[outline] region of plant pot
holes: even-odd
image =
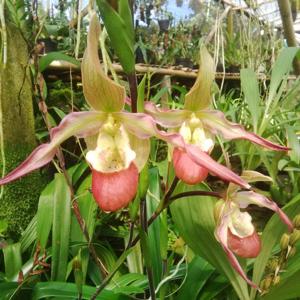
[[[165,32],[168,31],[169,26],[170,24],[170,20],[168,19],[161,19],[163,20],[158,20],[159,27],[161,32]]]
[[[41,39],[38,39],[38,43],[43,45],[43,54],[50,53],[48,52],[53,52],[57,51],[57,42],[52,40],[49,38],[45,38]]]
[[[194,65],[192,61],[190,60],[192,59],[179,57],[175,59],[175,65],[176,65],[188,68],[193,69],[193,65]]]

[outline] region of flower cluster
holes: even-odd
[[[88,36],[87,46],[82,63],[82,70],[83,92],[92,111],[70,113],[64,118],[58,127],[53,128],[50,134],[51,141],[36,148],[26,160],[18,167],[0,180],[0,185],[8,183],[50,162],[56,154],[57,148],[63,141],[73,135],[86,138],[90,137],[94,142],[88,143],[88,150],[86,157],[92,171],[92,191],[95,199],[102,210],[108,212],[112,212],[126,207],[135,196],[138,188],[139,173],[147,162],[150,150],[149,138],[154,137],[164,140],[173,148],[172,158],[176,176],[187,184],[195,184],[204,180],[209,172],[230,183],[225,199],[219,206],[217,217],[218,226],[215,235],[227,254],[232,265],[246,281],[255,286],[246,276],[233,253],[243,257],[256,257],[260,250],[260,241],[251,221],[249,213],[239,210],[253,204],[266,207],[278,213],[284,222],[290,226],[290,221],[278,207],[275,203],[252,191],[249,183],[258,176],[260,181],[263,177],[251,172],[239,176],[210,157],[210,153],[214,146],[214,136],[219,133],[226,139],[246,139],[252,142],[273,150],[287,150],[287,148],[273,143],[245,130],[242,126],[229,122],[220,111],[210,110],[211,100],[210,90],[214,79],[214,65],[211,57],[204,47],[201,51],[201,68],[195,84],[185,98],[185,106],[183,110],[161,110],[151,102],[145,104],[145,113],[130,113],[123,110],[126,97],[125,88],[114,82],[103,73],[98,56],[98,39],[100,32],[100,26],[96,14],[92,14]],[[157,128],[157,124],[170,128],[170,132],[161,131]],[[240,186],[248,191],[239,191]]]

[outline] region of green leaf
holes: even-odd
[[[80,213],[85,223],[87,231],[88,231],[90,239],[92,239],[95,227],[97,205],[92,195],[89,190],[91,186],[91,176],[88,176],[82,183],[78,189],[76,195]],[[87,242],[85,236],[84,236],[76,218],[74,214],[72,216],[71,224],[70,239],[71,243],[78,242],[82,244]],[[88,267],[89,259],[89,254],[83,251],[82,255],[81,260],[83,276],[84,282],[86,277]],[[78,251],[80,250],[81,246],[75,246],[71,248],[74,256],[77,255]],[[75,173],[72,175],[74,179],[74,177]],[[87,247],[86,245],[83,247]]]
[[[144,113],[144,109],[145,91],[145,86],[147,78],[147,74],[145,74],[142,79],[138,86],[138,92],[137,107],[137,111],[142,113],[143,111]]]
[[[14,243],[16,244],[7,245],[4,249],[3,247],[4,260],[5,270],[5,274],[8,280],[12,279],[18,274],[22,267],[21,247],[21,243]]]
[[[18,287],[18,283],[14,282],[6,282],[4,283],[0,283],[0,298],[1,300],[5,300],[10,299],[10,297],[17,288]]]
[[[155,285],[156,285],[160,282],[162,274],[162,258],[160,249],[161,245],[161,238],[167,241],[167,236],[164,229],[161,233],[161,220],[166,218],[166,214],[164,212],[160,217],[155,220],[148,230],[148,246],[151,264],[153,270],[153,274]],[[148,218],[153,214],[159,203],[160,197],[160,179],[157,167],[149,170],[149,193],[147,193],[146,201]],[[161,234],[164,235],[162,238]]]
[[[24,252],[28,249],[31,244],[35,242],[37,235],[37,216],[35,215],[30,222],[23,233],[22,234],[20,241],[21,245],[21,250],[22,254]]]
[[[70,229],[71,215],[71,198],[70,191],[63,174],[56,174],[54,181],[54,192],[53,199],[54,197],[53,216],[52,243],[52,252],[51,275],[51,279],[59,281],[65,281],[66,277],[68,260],[69,244]]]
[[[40,282],[35,285],[32,300],[36,300],[41,299],[53,297],[64,299],[78,299],[78,294],[76,284],[71,283],[55,282]],[[121,294],[114,294],[113,291],[103,290],[100,294],[96,299],[101,300],[124,300],[131,299],[126,296]],[[83,292],[82,299],[90,299],[93,294],[95,293],[96,289],[95,287],[83,286]]]
[[[263,244],[262,250],[260,254],[256,259],[254,264],[253,273],[253,282],[259,283],[262,278],[266,266],[269,259],[272,255],[272,251],[274,246],[278,243],[283,233],[287,231],[286,225],[281,221],[277,215],[273,215],[267,224],[263,232],[262,237],[262,246]],[[283,211],[291,218],[300,213],[300,195],[298,195],[290,201],[285,207],[284,205]],[[251,299],[255,299],[256,290],[251,290]]]
[[[262,299],[271,300],[282,300],[296,298],[300,296],[300,287],[299,283],[300,273],[300,255],[299,251],[300,249],[298,244],[296,255],[288,260],[288,264],[285,268],[285,272],[280,274],[280,280],[279,284],[275,285],[271,289]]]
[[[46,248],[50,232],[52,227],[53,217],[53,196],[55,189],[55,184],[53,180],[52,182],[48,184],[41,194],[39,200],[37,215],[37,239],[39,242],[42,250]]]
[[[126,33],[127,36],[130,40],[132,45],[134,45],[134,33],[133,20],[131,10],[129,3],[131,3],[130,1],[126,0],[119,0],[119,14],[125,25]]]
[[[54,61],[58,60],[61,61],[65,61],[70,63],[78,67],[80,67],[80,62],[78,61],[74,58],[63,53],[59,52],[51,52],[41,57],[39,61],[39,71],[42,72]]]
[[[300,160],[300,141],[294,130],[294,128],[290,126],[287,126],[287,132],[288,144],[291,149],[291,150],[289,153],[291,160],[295,162],[297,164],[299,164]]]
[[[128,36],[128,30],[126,27],[127,24],[125,22],[121,17],[111,6],[106,0],[96,0],[103,20],[107,31],[111,41],[112,46],[117,54],[121,64],[126,74],[133,74],[135,67],[135,60],[134,55],[133,44],[131,36]]]
[[[257,132],[258,120],[260,119],[261,111],[260,106],[259,108],[260,100],[260,95],[258,83],[256,76],[256,74],[253,70],[249,69],[242,69],[240,73],[241,79],[241,85],[245,98],[246,102],[247,102],[253,123],[254,132],[256,133]]]
[[[6,220],[0,220],[0,236],[7,230],[8,226],[8,224]]]
[[[217,275],[219,276],[211,276],[211,277],[205,285],[201,292],[199,296],[199,299],[204,300],[213,300],[218,298],[216,296],[224,291],[229,285],[227,278],[222,275]]]
[[[204,258],[221,273],[227,276],[240,299],[246,300],[249,299],[248,290],[246,283],[233,269],[220,245],[215,238],[214,233],[215,227],[215,223],[213,215],[214,205],[216,203],[216,199],[202,196],[198,197],[194,196],[176,200],[171,206],[172,217],[181,235],[185,241],[194,252],[196,254]],[[188,186],[180,183],[174,194],[181,192],[195,190],[208,190],[206,186],[202,185],[192,186]]]
[[[187,299],[192,300],[196,300],[199,293],[209,278],[215,270],[207,261],[198,256],[195,256],[191,263],[188,265],[187,276],[184,283],[180,289],[178,294],[175,300]]]
[[[280,53],[272,69],[271,79],[270,84],[269,94],[268,98],[267,103],[271,101],[275,96],[280,84],[285,76],[290,72],[294,58],[300,49],[296,47],[287,47],[289,48],[284,48]]]

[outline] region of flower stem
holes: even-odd
[[[149,284],[150,296],[151,300],[156,300],[156,296],[154,283],[153,274],[153,270],[151,265],[151,261],[149,261],[149,258],[147,254],[146,256],[144,256],[146,268],[147,275]],[[143,198],[142,200],[141,198],[140,209],[140,221],[142,229],[143,230],[146,237],[147,237],[148,231],[147,210],[145,198]],[[146,253],[148,252],[148,239],[144,239],[141,244],[143,252]]]
[[[96,250],[92,244],[84,221],[81,215],[77,200],[75,199],[75,195],[72,183],[69,175],[65,167],[65,162],[63,154],[61,148],[58,146],[56,155],[58,159],[60,167],[62,171],[70,191],[71,197],[72,209],[83,234],[88,244],[88,248],[90,253],[98,268],[103,277],[107,276],[107,272],[103,264],[96,254]],[[38,70],[38,61],[35,63],[37,75],[35,79],[35,91],[38,97],[39,101],[39,108],[42,114],[44,121],[49,132],[51,139],[51,125],[49,121],[47,106],[42,92],[43,88],[43,84],[42,75]]]
[[[128,80],[129,84],[131,100],[131,112],[136,113],[137,111],[137,80],[135,71],[132,73],[127,75]]]
[[[222,198],[222,195],[220,193],[207,191],[188,191],[190,192],[185,192],[177,194],[169,198],[168,201],[169,202],[168,204],[172,203],[175,200],[181,198],[193,196],[209,196],[213,197]]]

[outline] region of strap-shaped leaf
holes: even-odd
[[[119,85],[107,77],[102,70],[98,55],[98,41],[101,29],[99,21],[95,13],[94,13],[91,18],[86,51],[85,51],[82,63],[82,75],[83,91],[86,99],[90,106],[96,110],[107,112],[119,111],[123,108],[126,95],[124,87]]]
[[[185,99],[185,109],[192,111],[198,111],[209,107],[211,102],[211,86],[214,80],[215,74],[215,68],[214,63],[212,58],[205,47],[203,46],[200,51],[200,67],[196,81],[191,90],[186,94]]]
[[[124,8],[124,3],[119,3],[120,7],[120,14],[117,13],[106,0],[96,0],[103,20],[111,41],[112,46],[116,52],[119,58],[121,64],[124,70],[128,74],[133,73],[135,66],[134,52],[133,49],[132,33],[128,33],[133,30],[128,28],[128,23],[129,15],[125,18],[125,12],[129,10]],[[125,19],[121,18],[124,17]]]
[[[134,33],[133,20],[131,10],[129,4],[130,1],[126,0],[120,0],[119,3],[119,14],[121,18],[125,24],[126,34],[131,43],[132,46],[134,42]]]

